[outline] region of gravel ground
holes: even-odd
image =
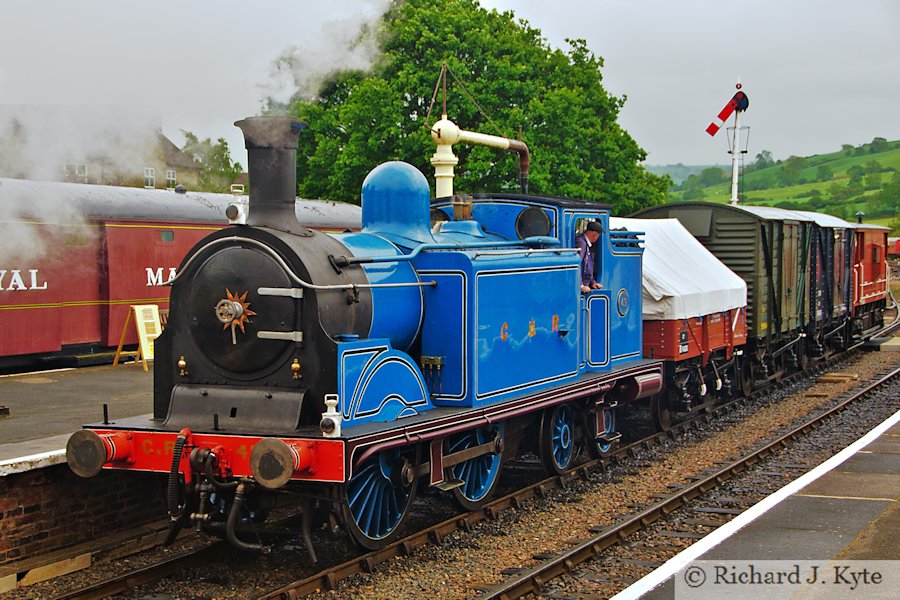
[[[830,405],[834,396],[855,386],[856,382],[842,383],[814,383],[814,379],[772,394],[764,406],[748,407],[749,418],[735,423],[715,423],[705,432],[696,430],[677,443],[653,450],[653,457],[637,457],[640,468],[625,465],[599,477],[593,485],[575,486],[574,490],[556,494],[562,502],[549,500],[530,503],[522,510],[504,513],[499,520],[466,534],[456,533],[441,546],[423,548],[410,557],[389,562],[374,573],[350,578],[336,590],[319,594],[323,598],[412,598],[453,599],[478,597],[478,587],[498,582],[504,569],[527,566],[534,563],[532,556],[537,553],[559,551],[574,540],[587,537],[587,529],[593,525],[609,525],[636,506],[651,504],[656,496],[667,494],[669,484],[679,484],[737,453],[741,449],[759,442],[824,405]],[[900,356],[888,353],[868,353],[831,371],[852,372],[864,380],[900,362]],[[689,545],[690,541],[672,538],[656,560],[662,560],[674,549]],[[698,436],[715,433],[713,437],[697,441]],[[739,417],[729,416],[728,421],[735,421]]]
[[[737,410],[707,426],[693,430],[676,441],[667,442],[584,482],[577,482],[567,490],[554,492],[549,498],[530,502],[523,509],[503,512],[496,521],[475,528],[473,532],[451,534],[441,546],[422,547],[411,556],[387,562],[371,574],[359,575],[341,584],[338,590],[316,595],[323,598],[453,598],[477,597],[477,586],[499,582],[502,569],[531,565],[534,553],[560,550],[574,539],[586,537],[590,525],[607,524],[670,491],[667,485],[680,482],[733,455],[738,448],[753,444],[830,401],[818,394],[838,394],[855,384],[812,384],[811,380],[770,395],[763,404]],[[202,569],[194,569],[156,585],[151,589],[137,589],[122,597],[163,599],[176,598],[246,598],[319,571],[310,567],[301,542],[265,557],[248,557],[235,554],[224,562]],[[67,589],[158,560],[160,553],[178,552],[181,544],[199,544],[197,538],[188,538],[168,551],[154,550],[121,560],[99,564],[90,569],[11,593],[10,598],[50,598]],[[344,535],[333,536],[323,531],[313,533],[321,568],[350,559],[353,551]],[[900,354],[870,353],[831,370],[857,373],[861,380],[900,362]],[[417,501],[412,527],[446,519],[455,509],[442,497],[427,496]],[[677,538],[668,544],[682,543]]]
[[[691,534],[705,535],[714,529],[713,522],[725,523],[729,516],[706,512],[710,509],[747,508],[829,458],[862,436],[897,411],[900,394],[900,382],[895,381],[891,389],[884,390],[863,402],[850,407],[828,421],[827,425],[809,433],[785,449],[766,459],[702,497],[638,534],[627,544],[611,548],[602,558],[586,562],[572,573],[548,584],[538,598],[602,598],[614,595],[695,541]]]

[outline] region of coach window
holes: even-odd
[[[155,188],[155,168],[149,167],[144,167],[144,188]]]

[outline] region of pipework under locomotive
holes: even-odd
[[[362,185],[363,232],[331,235],[305,228],[294,217],[297,136],[304,125],[287,117],[252,117],[236,123],[245,134],[251,184],[248,224],[217,231],[199,242],[185,257],[172,284],[169,326],[156,341],[153,415],[86,426],[70,438],[66,459],[77,475],[94,476],[103,468],[168,473],[171,538],[188,524],[224,536],[243,550],[265,549],[258,538],[248,541],[278,492],[294,493],[305,501],[303,530],[308,542],[314,503],[327,504],[357,543],[370,549],[394,539],[421,485],[448,492],[464,508],[484,505],[496,484],[502,464],[526,448],[536,451],[549,472],[563,472],[573,463],[578,446],[595,453],[608,451],[617,441],[615,406],[658,393],[663,379],[661,363],[641,359],[641,246],[638,232],[610,232],[608,207],[592,203],[525,196],[498,197],[490,218],[502,220],[504,234],[491,232],[469,215],[443,214],[441,226],[432,231],[430,191],[423,174],[406,163],[390,162],[373,169]],[[572,240],[576,220],[596,220],[605,228],[598,248],[598,277],[604,288],[586,295],[579,294],[580,260]]]

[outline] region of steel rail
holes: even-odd
[[[653,523],[682,507],[688,502],[717,487],[759,461],[772,455],[854,403],[898,377],[900,368],[897,368],[877,381],[856,392],[836,406],[796,427],[783,435],[713,473],[687,486],[616,525],[604,529],[595,536],[572,547],[500,584],[485,589],[487,593],[481,598],[509,600],[531,593],[538,593],[545,583],[561,575],[572,572],[576,565],[598,556],[605,550],[622,542],[634,533],[647,528]]]
[[[577,465],[564,474],[545,479],[490,502],[481,509],[456,516],[399,540],[379,550],[367,553],[262,595],[260,599],[296,599],[321,589],[335,589],[340,581],[356,574],[372,571],[378,564],[395,557],[408,554],[420,547],[430,543],[440,544],[447,535],[460,530],[470,531],[478,522],[493,520],[506,509],[520,507],[529,499],[546,496],[550,490],[565,488],[578,478],[585,478],[596,469],[604,469],[628,455],[636,456],[638,452],[666,438],[672,438],[694,426],[741,405],[755,400],[776,384],[755,391],[748,397],[737,398],[719,405],[697,407],[710,409],[676,423],[668,430],[658,432],[618,448],[606,456]],[[197,566],[226,555],[230,548],[225,542],[216,542],[210,545],[149,566],[122,574],[114,578],[57,596],[57,600],[104,598],[135,587],[155,582],[186,568]],[[785,377],[778,383],[783,384],[812,371],[808,370]],[[845,354],[838,354],[822,361],[821,366],[840,360]],[[878,336],[883,330],[872,335]]]
[[[207,546],[172,557],[155,564],[128,572],[119,576],[55,596],[55,600],[98,600],[122,593],[137,586],[156,582],[168,576],[187,568],[195,567],[224,557],[231,549],[227,542],[219,541]]]
[[[676,423],[669,430],[657,432],[616,449],[608,455],[578,465],[561,475],[550,477],[522,488],[490,502],[481,509],[458,515],[401,539],[379,550],[369,552],[305,578],[288,584],[258,597],[259,600],[293,600],[321,590],[336,589],[339,582],[357,574],[373,571],[377,565],[396,557],[408,555],[418,548],[432,543],[440,544],[445,537],[459,530],[470,531],[477,523],[495,520],[502,512],[511,508],[519,509],[527,500],[545,497],[553,489],[563,489],[579,478],[586,478],[597,469],[605,469],[615,462],[629,455],[636,456],[640,450],[650,448],[655,443],[667,438],[673,439],[688,429],[756,398],[769,388],[754,391],[750,397],[737,398],[726,403],[709,407],[709,412],[701,412],[690,418]]]
[[[565,474],[545,479],[490,502],[481,509],[453,517],[395,542],[379,550],[370,552],[259,596],[259,600],[293,600],[321,590],[336,589],[339,582],[357,574],[373,571],[378,564],[396,557],[410,554],[416,549],[430,543],[440,544],[447,535],[459,530],[469,531],[478,522],[494,520],[502,511],[511,508],[519,508],[525,501],[537,497],[545,497],[550,490],[564,488],[577,478],[587,478],[588,474],[598,468],[602,469],[629,454],[636,455],[639,450],[648,448],[663,438],[672,438],[703,421],[709,421],[715,416],[729,411],[738,406],[754,401],[777,385],[782,385],[811,372],[811,368],[806,371],[792,374],[753,392],[751,396],[739,398],[717,405],[696,407],[697,409],[708,408],[708,412],[701,412],[672,426],[669,430],[658,432],[617,449],[607,456],[578,465]],[[821,360],[819,367],[841,360],[847,353],[840,353]]]
[[[528,499],[546,496],[550,490],[564,488],[580,477],[586,478],[595,468],[603,469],[629,454],[635,455],[639,450],[648,448],[661,439],[672,438],[701,422],[750,399],[740,398],[712,408],[711,412],[699,414],[691,418],[674,424],[671,429],[655,433],[618,448],[606,456],[577,465],[564,474],[548,478],[494,500],[481,509],[458,515],[395,542],[379,550],[370,552],[264,595],[259,598],[298,598],[320,589],[332,589],[342,580],[358,573],[371,571],[377,565],[396,556],[408,554],[418,547],[431,543],[439,544],[448,535],[459,530],[471,530],[477,523],[494,519],[502,512],[510,508],[518,508]],[[138,586],[155,582],[186,568],[194,567],[226,555],[230,548],[223,540],[150,566],[124,573],[108,580],[65,593],[54,598],[59,600],[104,598]]]

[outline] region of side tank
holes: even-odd
[[[359,262],[369,282],[373,284],[396,286],[371,288],[372,306],[371,328],[367,337],[389,339],[394,349],[408,351],[416,340],[421,326],[424,308],[423,293],[418,275],[403,250],[434,241],[429,228],[429,190],[427,180],[416,168],[406,163],[395,161],[382,164],[371,171],[362,185],[362,233],[337,234],[333,236],[348,248],[349,257],[365,262]]]

